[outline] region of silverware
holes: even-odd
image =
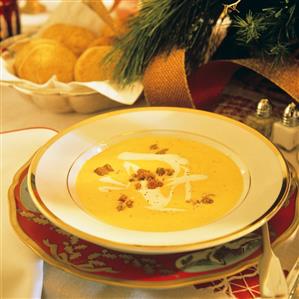
[[[286,297],[288,294],[288,286],[286,280],[280,261],[273,251],[271,247],[269,232],[267,223],[265,223],[262,228],[263,244],[263,253],[260,258],[258,266],[259,272],[260,290],[262,297],[267,297],[272,298],[280,296]]]
[[[298,257],[294,265],[290,271],[287,277],[287,282],[289,293],[289,297],[287,298],[291,299],[295,298],[296,293],[296,289],[299,283],[299,257]]]

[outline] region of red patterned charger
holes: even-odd
[[[239,239],[214,247],[192,252],[160,255],[147,255],[131,254],[108,249],[84,240],[61,229],[53,224],[38,211],[34,205],[28,192],[26,180],[29,162],[17,172],[9,192],[11,221],[14,228],[22,240],[47,262],[59,268],[84,278],[108,284],[142,288],[154,288],[158,289],[176,287],[211,281],[237,273],[255,264],[261,253],[261,237],[259,229]],[[288,199],[284,205],[270,221],[271,239],[273,246],[286,240],[298,225],[298,207],[299,199],[297,195],[297,185],[293,179],[293,186]]]

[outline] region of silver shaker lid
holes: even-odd
[[[268,99],[261,99],[258,104],[257,107],[256,112],[257,116],[258,116],[262,118],[269,118],[271,116],[272,112],[272,107]]]
[[[286,126],[290,127],[294,127],[299,125],[299,114],[297,110],[296,109],[296,104],[292,103],[285,108],[285,109],[283,113],[282,123]]]

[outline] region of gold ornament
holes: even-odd
[[[46,11],[46,7],[37,0],[27,0],[24,6],[21,10],[22,13],[31,14],[35,14],[42,13]]]

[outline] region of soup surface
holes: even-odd
[[[76,190],[80,206],[91,215],[108,224],[127,229],[151,232],[162,232],[189,229],[201,226],[212,222],[222,217],[230,211],[239,201],[243,191],[243,178],[239,168],[233,160],[221,151],[209,145],[194,140],[164,135],[147,135],[147,136],[128,139],[112,145],[87,161],[79,171],[76,181]]]

